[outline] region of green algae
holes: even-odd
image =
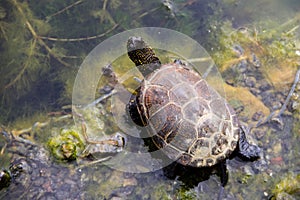
[[[143,2],[130,0],[122,1],[116,0],[110,1],[106,0],[65,2],[55,1],[45,3],[36,0],[28,2],[13,0],[5,0],[0,3],[0,28],[1,48],[5,50],[1,53],[0,73],[5,74],[0,81],[0,97],[4,106],[0,106],[1,115],[0,120],[6,123],[14,120],[21,116],[28,117],[37,112],[58,110],[62,105],[70,104],[71,100],[73,85],[78,67],[90,50],[98,43],[112,35],[128,29],[145,26],[161,26],[178,30],[189,35],[193,34],[201,22],[193,19],[196,12],[190,10],[190,2],[174,1],[167,1],[161,2],[160,0]]]
[[[177,195],[178,199],[187,200],[192,200],[197,198],[197,193],[196,195],[195,191],[191,190],[187,190],[186,188],[180,188],[177,193]],[[205,197],[208,198],[208,197],[209,196]]]
[[[76,160],[77,158],[81,153],[84,149],[85,146],[83,141],[81,138],[79,133],[74,130],[68,129],[62,129],[59,134],[55,136],[50,138],[47,144],[49,148],[52,155],[57,159],[63,161],[65,160],[68,161]]]
[[[226,21],[221,27],[217,37],[220,45],[214,52],[212,56],[222,72],[228,70],[233,66],[244,60],[251,63],[254,62],[253,55],[254,55],[259,59],[261,68],[265,76],[267,77],[271,84],[275,86],[279,89],[283,86],[283,82],[285,83],[290,81],[295,73],[298,63],[298,55],[296,55],[296,39],[295,30],[298,29],[297,20],[293,20],[295,22],[284,25],[280,24],[264,24],[264,28],[268,27],[268,30],[258,30],[254,26],[246,27],[242,27],[238,29],[234,29],[230,21]],[[235,52],[233,49],[234,46],[238,46],[243,49],[243,52]],[[285,28],[278,28],[278,26],[283,27]],[[297,19],[300,17],[296,16],[295,18]],[[256,26],[260,27],[263,25],[258,25]],[[287,28],[287,31],[282,31]],[[267,21],[263,22],[267,23]]]
[[[277,183],[272,191],[273,196],[271,199],[283,200],[284,199],[298,199],[300,196],[300,174],[295,174],[289,173]]]

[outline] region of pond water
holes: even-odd
[[[142,129],[131,122],[125,107],[133,91],[139,84],[130,74],[133,64],[124,52],[116,58],[113,56],[127,46],[124,42],[118,50],[106,45],[103,51],[94,51],[96,46],[125,31],[143,27],[158,27],[171,29],[187,35],[190,39],[199,43],[206,51],[197,58],[212,60],[216,63],[217,78],[208,76],[207,81],[213,86],[220,84],[218,90],[237,112],[241,123],[246,125],[251,131],[246,135],[250,142],[258,145],[262,150],[259,159],[250,161],[239,157],[235,151],[227,161],[228,179],[222,195],[222,199],[300,199],[300,136],[299,127],[300,95],[299,84],[295,83],[290,100],[286,102],[300,65],[300,0],[279,1],[263,0],[220,0],[212,1],[188,0],[122,1],[118,0],[40,1],[31,1],[5,0],[0,2],[0,63],[1,127],[0,144],[1,188],[0,199],[178,199],[218,199],[222,176],[218,165],[206,168],[193,168],[182,166],[175,162],[163,163],[168,159],[161,155],[153,153],[155,148],[149,139],[142,139]],[[187,54],[199,55],[189,49],[189,44],[182,44],[184,54],[179,54],[175,42],[166,43],[164,48],[158,48],[162,43],[150,35],[144,34],[162,62],[169,62],[177,58],[196,58]],[[82,66],[93,66],[84,71]],[[171,37],[165,41],[172,41]]]

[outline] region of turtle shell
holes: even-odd
[[[142,83],[140,88],[137,90],[136,101],[135,101],[139,116],[142,121],[139,125],[147,126],[155,145],[165,153],[170,159],[175,160],[181,164],[196,167],[202,167],[215,165],[229,156],[236,147],[239,139],[239,124],[238,119],[234,111],[222,97],[196,72],[181,63],[171,63],[163,65],[157,70],[148,75]],[[132,109],[131,115],[135,114]]]

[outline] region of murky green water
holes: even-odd
[[[94,1],[90,0],[70,1],[34,1],[2,0],[0,4],[0,72],[1,76],[0,85],[1,105],[0,165],[3,170],[11,171],[13,178],[9,184],[5,184],[4,175],[2,170],[0,199],[178,199],[217,199],[220,186],[220,173],[218,167],[199,169],[193,169],[173,164],[163,169],[151,170],[162,164],[162,160],[146,152],[151,148],[151,142],[125,134],[118,138],[119,145],[124,137],[127,146],[111,148],[111,142],[116,140],[116,132],[123,134],[115,122],[113,113],[120,108],[112,107],[114,97],[108,96],[93,109],[76,105],[76,113],[71,114],[72,94],[75,77],[84,59],[94,47],[111,36],[130,29],[151,26],[173,29],[186,34],[201,44],[213,58],[223,76],[225,94],[227,99],[237,112],[241,121],[252,127],[273,111],[280,110],[290,90],[300,64],[300,14],[300,2],[296,0],[278,1],[263,0],[257,1],[236,0],[204,1],[197,0],[181,1],[127,1],[114,0]],[[240,160],[235,154],[226,162],[230,177],[223,193],[224,199],[300,199],[299,174],[300,169],[299,140],[299,85],[294,92],[285,110],[279,118],[252,129],[248,136],[250,141],[259,145],[263,151],[260,159],[252,162]],[[91,85],[97,92],[95,98],[102,97],[112,89],[115,79],[111,77],[101,77],[99,84]],[[113,72],[121,76],[132,65],[126,55],[116,60],[111,60]],[[64,138],[63,157],[54,157],[49,147],[49,140],[56,137]],[[82,152],[88,143],[84,135],[86,127],[88,140],[105,141],[109,143],[88,146],[90,156]],[[143,154],[143,159],[134,158],[127,159],[125,151]],[[62,130],[74,130],[78,136],[64,136]],[[161,61],[173,60],[164,52],[160,52]],[[68,153],[75,149],[76,159]],[[71,143],[75,137],[77,142],[74,148]],[[83,122],[88,122],[89,126],[85,127]],[[131,127],[133,131],[139,132],[135,127]],[[148,173],[133,173],[138,171]],[[83,112],[88,114],[81,117]],[[118,105],[127,103],[122,101]]]

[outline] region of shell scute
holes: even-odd
[[[186,151],[191,145],[194,141],[196,137],[196,131],[194,128],[194,124],[191,123],[186,121],[182,121],[178,127],[177,131],[176,129],[176,134],[174,138],[170,141],[170,145],[171,145],[177,148],[181,151]]]

